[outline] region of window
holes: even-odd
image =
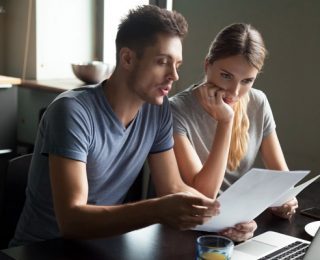
[[[122,1],[116,0],[104,0],[104,10],[103,47],[103,61],[112,65],[115,65],[116,61],[116,51],[115,40],[118,26],[122,18],[127,14],[129,10],[138,6],[138,5],[153,4],[171,10],[172,8],[172,0],[120,0]]]
[[[149,0],[104,0],[104,29],[103,36],[104,34],[103,40],[104,44],[103,45],[103,58],[104,62],[115,65],[116,61],[116,53],[115,40],[118,26],[122,18],[128,13],[129,9],[135,8],[139,5],[149,4]]]

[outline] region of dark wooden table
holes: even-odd
[[[52,259],[71,260],[92,259],[96,260],[105,259],[114,259],[145,260],[143,259],[157,260],[184,259],[182,260],[195,259],[195,241],[197,237],[206,233],[197,231],[178,231],[162,225],[152,225],[152,226],[118,236],[96,240],[74,240],[56,239],[38,243],[32,245],[7,249],[0,251],[16,259],[30,260],[41,259],[51,260]],[[302,238],[311,241],[311,237],[303,230],[306,224],[316,220],[311,218],[303,216],[298,212],[290,221],[278,218],[266,211],[256,219],[259,226],[255,235],[271,230]],[[318,205],[320,207],[320,198],[319,194],[320,186],[320,182],[315,182],[300,193],[298,197],[300,208],[304,208]],[[2,259],[0,254],[0,260]]]

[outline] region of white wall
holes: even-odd
[[[269,53],[263,72],[255,83],[255,87],[263,90],[267,95],[273,110],[277,125],[277,131],[290,169],[311,169],[315,173],[320,170],[320,139],[319,135],[320,123],[320,104],[319,100],[320,94],[319,72],[320,48],[320,1],[314,0],[270,0],[266,1],[246,0],[205,0],[197,1],[173,0],[173,8],[183,14],[189,22],[189,32],[184,45],[184,63],[181,69],[180,78],[175,90],[179,91],[194,82],[200,80],[203,76],[203,59],[207,52],[209,44],[220,29],[233,22],[244,22],[251,23],[261,32],[264,37]]]

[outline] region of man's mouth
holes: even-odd
[[[159,90],[163,96],[167,96],[169,93],[171,89],[171,85],[164,85],[166,86],[161,86],[159,89]]]

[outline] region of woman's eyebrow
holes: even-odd
[[[220,68],[221,71],[225,73],[229,74],[233,76],[233,74],[227,70],[225,69]]]
[[[220,68],[221,71],[225,73],[229,74],[234,77],[234,74],[233,74],[227,70],[225,69]],[[245,80],[250,80],[248,79],[253,80],[257,77],[253,76],[250,76],[244,79]]]

